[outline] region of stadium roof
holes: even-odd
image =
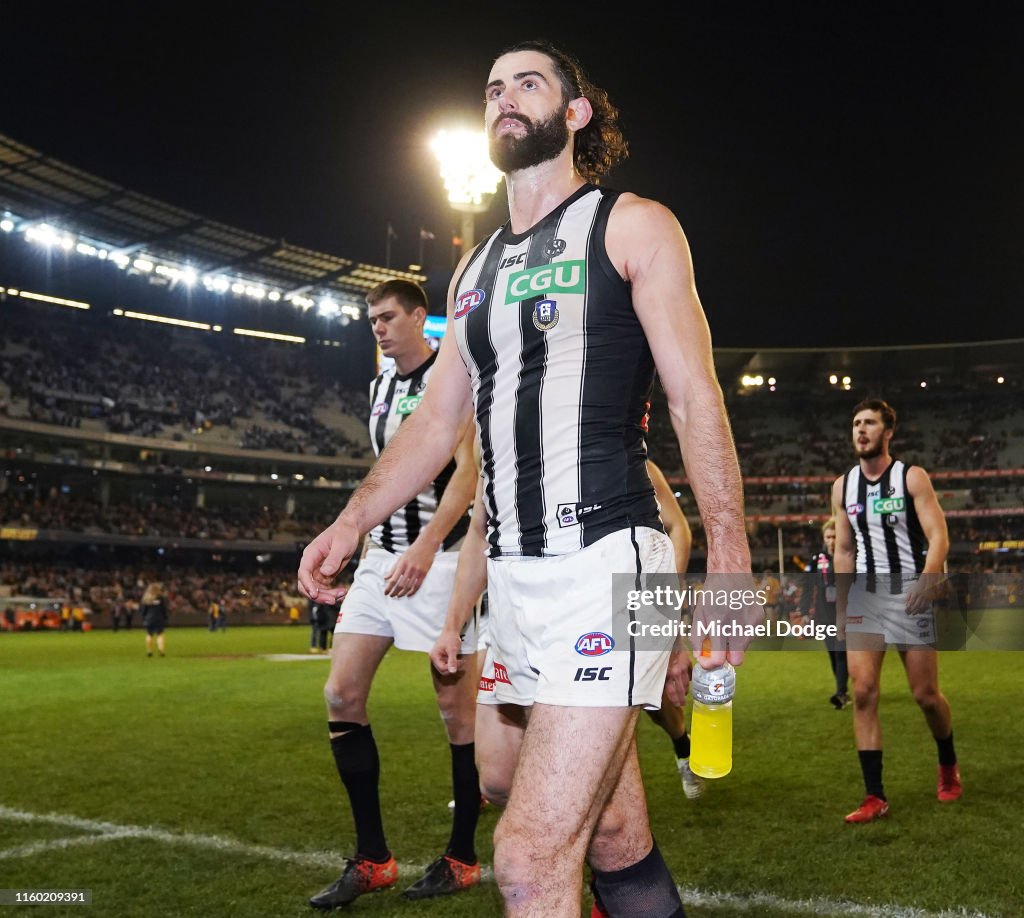
[[[192,269],[198,277],[218,277],[264,285],[279,298],[305,297],[310,305],[314,296],[362,305],[365,292],[383,280],[399,277],[423,283],[425,276],[364,263],[308,249],[221,223],[122,187],[53,158],[0,133],[0,208],[13,223],[14,231],[29,231],[33,225],[47,224],[59,234],[67,233],[86,243],[101,244],[109,256],[140,257]]]

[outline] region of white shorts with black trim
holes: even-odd
[[[491,641],[480,680],[477,703],[531,705],[535,703],[580,707],[660,707],[668,659],[675,639],[668,637],[654,646],[647,639],[644,650],[636,650],[632,639],[613,638],[613,574],[631,575],[675,572],[673,545],[665,533],[648,528],[618,530],[576,553],[542,558],[503,558],[488,560],[488,612]]]
[[[420,587],[412,597],[391,597],[384,594],[385,577],[400,557],[381,548],[371,547],[358,566],[353,584],[342,604],[334,634],[353,633],[393,638],[396,648],[428,653],[441,633],[454,584],[458,552],[439,552]],[[477,644],[475,620],[470,620],[463,635],[462,653],[474,654]]]
[[[890,593],[887,584],[879,583],[876,592],[868,592],[859,574],[857,579],[851,584],[848,596],[846,626],[848,650],[869,649],[858,635],[882,635],[887,645],[908,645],[927,646],[936,644],[935,616],[931,607],[920,613],[908,615],[906,609],[907,592]],[[915,581],[907,581],[904,585],[905,589],[913,586]]]

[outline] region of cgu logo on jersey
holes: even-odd
[[[537,267],[514,273],[509,278],[504,301],[505,305],[514,304],[530,297],[557,293],[572,294],[580,294],[585,292],[586,276],[586,261],[580,258]]]
[[[389,407],[389,403],[385,401],[375,404],[370,415],[373,417],[377,417],[386,413]]]
[[[461,294],[456,298],[453,318],[458,319],[462,318],[471,312],[484,302],[486,294],[483,290],[477,289],[472,289]]]
[[[408,415],[417,407],[422,400],[423,395],[408,395],[400,398],[397,403],[396,414],[401,415]]]
[[[905,508],[905,502],[904,498],[896,498],[888,497],[875,499],[872,505],[872,509],[875,514],[883,515],[895,513],[903,512]]]
[[[494,670],[494,681],[510,685],[511,683],[506,667],[502,664],[496,662],[493,664]]]
[[[575,645],[576,652],[585,656],[598,656],[606,654],[614,648],[614,639],[609,635],[602,632],[590,632],[580,636]]]

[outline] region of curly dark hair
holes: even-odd
[[[628,145],[618,124],[619,111],[611,102],[606,91],[591,82],[577,59],[546,40],[538,39],[519,42],[503,50],[500,55],[524,51],[534,51],[545,55],[551,60],[563,90],[563,100],[566,104],[576,98],[585,97],[591,104],[593,116],[585,127],[576,131],[573,151],[574,165],[578,173],[589,182],[596,184],[616,165],[628,158]]]

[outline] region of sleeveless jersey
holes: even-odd
[[[927,542],[907,488],[907,474],[910,467],[899,460],[893,460],[877,481],[864,477],[859,465],[853,467],[844,477],[844,505],[856,540],[856,564],[857,580],[863,577],[868,592],[885,591],[895,594],[903,592],[903,581],[916,579],[923,569],[927,548]]]
[[[476,249],[456,287],[453,320],[456,342],[470,375],[479,434],[490,557],[559,555],[578,550],[619,529],[637,525],[663,530],[647,471],[643,423],[655,372],[651,352],[633,307],[630,288],[611,263],[605,250],[605,229],[617,194],[586,184],[527,232],[515,234],[507,223]]]
[[[400,375],[394,365],[374,379],[370,386],[370,404],[369,433],[375,455],[379,456],[405,419],[420,402],[437,355],[434,353],[410,374]],[[401,553],[415,541],[423,527],[430,522],[455,468],[455,462],[453,458],[431,485],[387,520],[373,529],[370,535],[372,540],[390,552]],[[456,524],[445,538],[441,549],[448,549],[466,534],[469,523],[468,511]]]

